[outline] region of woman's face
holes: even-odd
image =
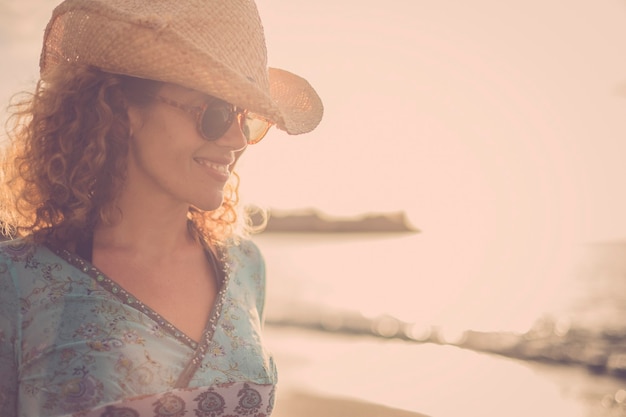
[[[129,146],[127,181],[124,191],[128,191],[126,197],[143,199],[145,204],[169,204],[173,207],[181,206],[186,210],[190,204],[202,210],[215,210],[222,204],[224,186],[229,178],[236,160],[246,148],[247,143],[238,123],[234,122],[220,138],[213,141],[203,139],[197,129],[196,119],[189,113],[160,101],[156,100],[144,107],[131,106],[128,111],[132,133]],[[206,101],[207,95],[171,84],[165,84],[158,93],[158,95],[190,107],[200,106]]]

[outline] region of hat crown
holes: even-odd
[[[209,0],[160,0],[147,2],[143,0],[117,0],[113,2],[102,0],[93,0],[104,5],[114,5],[118,10],[126,12],[129,20],[141,26],[153,29],[157,34],[170,32],[174,36],[179,36],[190,46],[195,47],[197,51],[211,51],[212,58],[227,67],[260,84],[267,85],[267,56],[264,33],[255,3],[248,0],[213,1]]]
[[[41,62],[42,72],[46,69],[49,54],[57,55],[52,59],[68,61],[76,59],[95,61],[95,65],[103,69],[130,75],[148,77],[152,75],[148,64],[136,69],[114,68],[103,61],[113,62],[116,58],[107,56],[106,52],[120,56],[139,54],[151,45],[169,41],[177,43],[181,53],[207,55],[214,61],[267,89],[267,55],[263,30],[256,6],[252,0],[217,1],[213,0],[67,0],[55,10],[49,26],[53,34],[70,27],[82,31],[68,36],[63,36],[60,42],[47,43]],[[88,37],[96,35],[89,30],[100,26],[99,22],[107,22],[109,27],[97,31],[98,45],[108,42],[109,47],[105,49],[92,47],[95,43],[82,41]],[[101,54],[101,58],[91,57],[90,51]],[[186,60],[171,63],[185,67]]]

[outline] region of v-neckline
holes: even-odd
[[[63,248],[57,248],[51,245],[46,245],[49,249],[72,266],[87,275],[102,288],[115,297],[122,303],[147,316],[168,333],[194,350],[194,362],[199,361],[206,353],[211,342],[220,318],[230,279],[230,267],[225,250],[218,250],[219,259],[212,253],[206,253],[208,257],[212,257],[212,264],[216,266],[216,270],[220,271],[217,265],[221,265],[221,272],[216,278],[220,287],[218,291],[200,341],[196,341],[149,306],[136,297],[90,262],[82,257]]]

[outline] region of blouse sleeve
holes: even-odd
[[[265,261],[261,252],[257,245],[251,240],[243,240],[240,244],[245,257],[243,261],[248,275],[249,284],[247,284],[250,293],[253,298],[258,315],[262,326],[265,318],[264,313],[266,293],[266,270]]]
[[[4,259],[0,259],[0,377],[0,416],[7,417],[17,417],[17,395],[18,391],[17,372],[17,357],[15,349],[17,344],[19,311],[19,299],[12,277],[10,264]]]
[[[265,320],[264,310],[265,306],[266,294],[266,273],[265,262],[263,257],[258,250],[258,268],[259,280],[257,298],[257,308],[260,319],[261,325],[263,325]]]

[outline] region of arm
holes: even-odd
[[[17,369],[17,357],[16,353],[17,339],[19,332],[18,328],[19,314],[19,301],[16,287],[11,275],[10,264],[3,259],[0,259],[0,377],[0,416],[7,417],[17,417],[18,374]]]
[[[261,325],[262,327],[266,318],[264,312],[266,297],[266,268],[265,261],[259,249],[255,244],[251,243],[251,257],[256,266],[255,272],[256,294],[256,305]]]
[[[257,307],[259,314],[261,325],[263,325],[265,320],[264,310],[265,306],[266,294],[266,272],[264,259],[260,256],[259,275],[259,291],[257,297]]]

